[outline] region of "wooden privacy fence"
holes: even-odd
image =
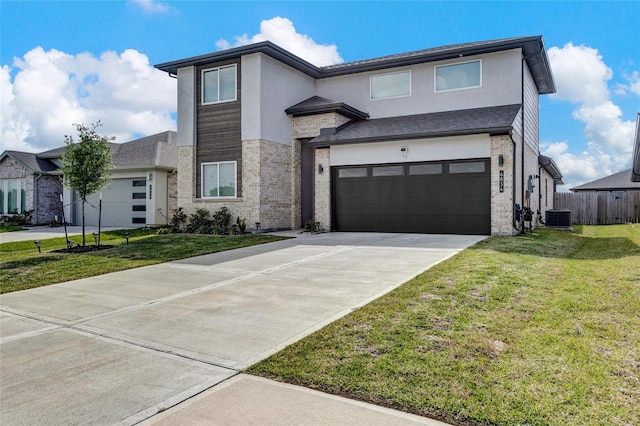
[[[568,209],[572,211],[572,224],[593,225],[618,224],[625,223],[640,223],[640,191],[613,191],[611,192],[598,192],[556,193],[554,199],[554,209]]]

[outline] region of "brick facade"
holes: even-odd
[[[492,235],[513,235],[515,231],[513,224],[513,207],[514,203],[513,198],[513,143],[510,137],[505,135],[491,137],[491,231]],[[503,172],[502,187],[502,193],[501,191],[500,172]],[[503,165],[499,166],[499,161],[501,154],[503,159]]]
[[[315,154],[315,163],[323,165],[324,170],[321,174],[316,168],[315,175],[315,220],[320,222],[321,228],[329,230],[331,227],[331,181],[329,148],[322,149],[316,149]]]
[[[241,175],[243,191],[242,197],[231,199],[204,199],[195,197],[195,185],[193,147],[179,147],[179,158],[177,183],[178,205],[184,209],[187,214],[192,214],[197,208],[205,208],[213,212],[222,207],[228,207],[234,221],[237,216],[246,220],[248,229],[255,229],[258,221],[261,229],[290,229],[292,225],[292,146],[264,140],[242,140],[242,161],[243,165]]]
[[[59,176],[54,176],[43,174],[34,174],[13,158],[9,157],[5,157],[0,165],[0,179],[25,179],[25,202],[24,211],[33,211],[31,223],[35,225],[46,224],[53,221],[56,215],[61,222],[62,212],[62,208],[59,197],[63,190],[62,184]]]
[[[320,135],[320,130],[324,128],[335,128],[350,121],[349,119],[338,113],[332,112],[333,113],[328,113],[295,117],[293,119],[293,137],[297,139],[315,137]]]

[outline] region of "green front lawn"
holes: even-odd
[[[23,227],[6,222],[0,222],[0,233],[9,232],[19,231],[24,229]]]
[[[640,425],[640,224],[596,227],[577,227],[574,233],[544,230],[518,237],[492,237],[432,268],[388,294],[250,368],[247,372],[463,425]]]
[[[80,254],[62,253],[55,253],[51,251],[65,248],[65,238],[44,239],[41,246],[42,254],[38,253],[34,241],[28,241],[0,244],[0,293],[16,291],[143,266],[259,244],[281,240],[286,238],[263,234],[255,235],[250,234],[233,236],[198,235],[190,234],[148,235],[144,228],[135,230],[111,231],[102,234],[101,243],[105,245],[113,245],[113,248]],[[123,236],[126,231],[130,234],[129,245],[125,245],[125,240]],[[92,234],[87,234],[86,239],[87,244],[94,244]],[[76,244],[81,242],[81,236],[70,237]]]

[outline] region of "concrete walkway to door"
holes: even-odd
[[[210,416],[211,423],[242,424],[261,417],[267,425],[270,413],[283,424],[319,424],[328,422],[347,403],[350,412],[361,413],[346,423],[394,423],[408,423],[407,415],[238,374],[243,369],[385,293],[484,237],[468,236],[336,233],[315,235],[289,233],[299,238],[99,276],[0,296],[0,422],[4,425],[43,425],[134,424],[144,420],[169,424],[193,424],[207,420],[190,415]],[[296,394],[310,412],[281,411],[286,406],[286,399]],[[219,400],[235,400],[226,413],[219,412]],[[255,399],[261,394],[272,396],[267,406]],[[413,422],[428,423],[428,419],[412,416]]]

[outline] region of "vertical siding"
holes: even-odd
[[[555,193],[555,205],[557,209],[568,209],[572,211],[572,223],[586,225],[602,225],[628,223],[638,223],[640,220],[640,191],[636,191],[590,192],[589,191],[574,193]]]
[[[197,137],[196,148],[195,175],[196,198],[201,198],[201,164],[206,162],[237,161],[237,196],[242,197],[242,154],[241,131],[241,68],[239,59],[196,67],[196,104],[197,122],[196,133]],[[202,81],[202,70],[235,63],[237,65],[237,101],[219,103],[219,104],[202,105],[201,95]]]
[[[527,66],[524,66],[524,109],[525,131],[525,141],[537,152],[539,148],[539,100],[537,88],[533,79]]]

